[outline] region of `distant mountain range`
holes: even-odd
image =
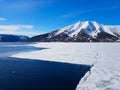
[[[0,34],[0,42],[16,42],[20,41],[31,42],[111,42],[120,41],[120,26],[116,26],[104,25],[98,23],[94,21],[80,21],[78,22],[73,24],[62,28],[51,32],[35,36],[31,38],[27,37],[28,36],[16,35]]]
[[[27,40],[29,37],[20,35],[12,35],[4,34],[0,34],[0,42],[15,42]]]
[[[80,21],[76,23],[65,27],[51,32],[43,34],[36,36],[33,37],[26,40],[26,41],[33,42],[112,42],[116,41],[120,39],[120,26],[113,26],[103,25],[98,23],[94,21]]]

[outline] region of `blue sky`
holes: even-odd
[[[67,25],[72,24],[80,20],[87,20],[96,21],[102,24],[109,25],[120,25],[120,0],[0,0],[0,34],[20,34],[32,36],[47,32],[49,32],[63,27]]]

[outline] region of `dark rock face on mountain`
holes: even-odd
[[[15,42],[27,40],[29,37],[25,36],[17,35],[12,35],[0,34],[0,42]]]
[[[68,35],[63,33],[64,34],[60,34],[56,36],[50,37],[48,36],[51,34],[48,33],[46,34],[45,34],[33,37],[27,40],[27,41],[34,42],[112,42],[117,40],[119,38],[114,36],[113,36],[106,33],[102,33],[98,34],[99,35],[95,38],[93,38],[89,36],[84,33],[79,33],[78,36],[69,37]]]
[[[107,27],[94,21],[80,21],[72,25],[67,26],[61,29],[48,33],[36,36],[29,39],[26,41],[35,42],[113,42],[119,39],[119,35],[115,34],[111,31],[110,31],[109,27]]]

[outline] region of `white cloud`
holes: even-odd
[[[13,26],[7,25],[0,25],[0,30],[11,31],[15,30],[19,30],[20,28],[20,27],[16,25],[15,26],[11,25]]]
[[[7,19],[5,18],[0,18],[0,21],[7,21]]]
[[[0,34],[10,34],[23,35],[34,36],[32,35],[37,35],[40,34],[34,31],[33,30],[34,26],[32,25],[0,25]]]
[[[27,29],[31,29],[35,26],[31,25],[0,25],[0,30],[7,30],[5,31],[11,30],[9,31],[18,30]]]
[[[21,27],[24,28],[31,29],[35,26],[31,25],[22,25]]]

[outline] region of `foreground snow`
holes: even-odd
[[[42,48],[46,48],[46,49],[30,52],[21,53],[14,55],[10,56],[12,57],[21,58],[33,59],[51,61],[68,63],[81,64],[93,65],[92,66],[91,71],[87,72],[86,74],[79,83],[76,89],[77,90],[120,90],[120,53],[119,55],[120,49],[120,44],[118,43],[36,43],[38,44],[29,45],[32,46]]]

